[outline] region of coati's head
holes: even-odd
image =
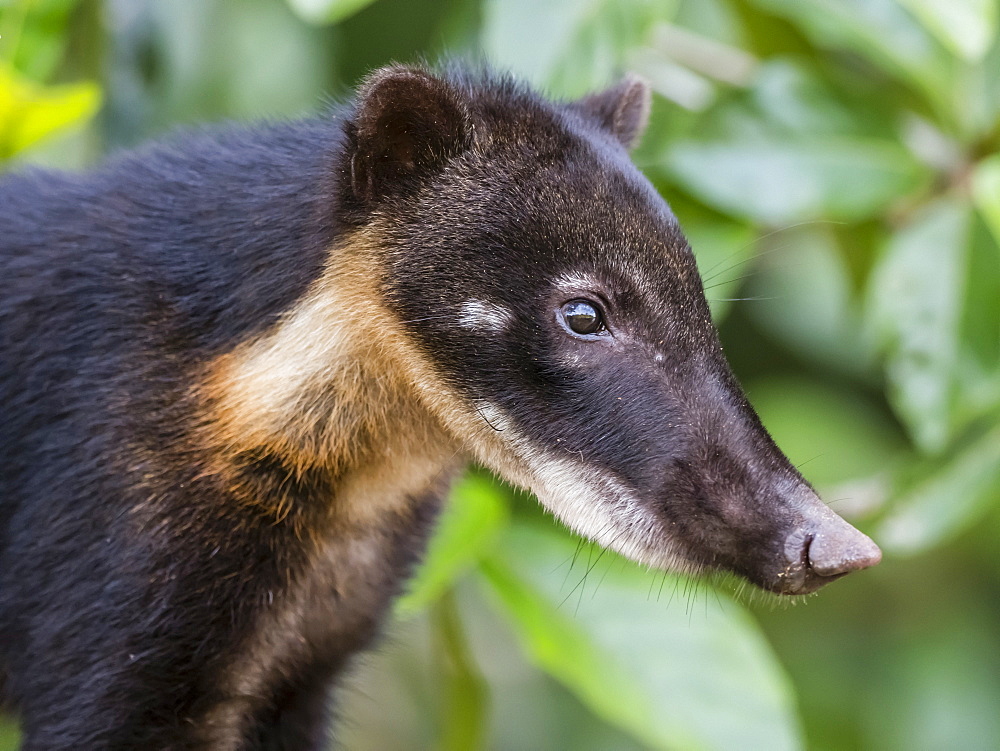
[[[440,382],[424,389],[424,399],[473,455],[508,480],[531,489],[542,503],[573,529],[644,564],[692,570],[708,567],[734,571],[772,592],[808,593],[844,574],[878,563],[880,552],[873,542],[828,509],[774,444],[731,374],[712,324],[694,257],[669,207],[630,161],[627,152],[643,131],[649,108],[649,87],[635,78],[574,103],[554,104],[505,79],[438,77],[424,70],[396,67],[377,72],[366,83],[346,127],[347,147],[340,169],[340,194],[351,221],[379,237],[384,300]]]

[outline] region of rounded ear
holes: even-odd
[[[361,86],[356,112],[349,126],[350,172],[352,190],[359,200],[370,203],[388,195],[413,191],[425,180],[441,171],[448,161],[468,146],[470,130],[467,114],[459,94],[450,84],[420,69],[395,66],[377,71]]]
[[[651,88],[646,80],[634,74],[628,74],[619,83],[604,91],[589,95],[574,103],[575,107],[598,122],[602,127],[610,132],[628,149],[634,148],[638,143],[647,125],[651,106]]]

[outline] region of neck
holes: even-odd
[[[407,340],[398,322],[382,303],[375,281],[379,276],[374,253],[360,235],[332,250],[322,275],[272,329],[214,360],[204,383],[207,407],[206,434],[220,470],[225,473],[265,456],[299,478],[318,474],[331,480],[341,513],[369,513],[400,502],[426,488],[459,455],[459,446],[427,400],[427,380],[436,380]],[[274,503],[268,498],[249,498],[252,503]],[[339,502],[341,498],[358,498],[359,504]]]

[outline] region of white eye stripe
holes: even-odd
[[[570,291],[580,291],[599,288],[601,286],[597,279],[588,275],[572,273],[573,274],[564,274],[555,280],[555,284],[558,288]]]
[[[475,331],[502,331],[513,321],[513,313],[504,306],[495,303],[474,299],[470,299],[462,303],[458,323],[465,328]]]

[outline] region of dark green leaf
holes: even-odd
[[[894,0],[751,0],[752,4],[762,9],[781,15],[796,24],[821,48],[843,48],[859,54],[873,63],[917,88],[932,103],[939,105],[948,98],[950,73],[953,67],[952,60],[941,46],[915,19]]]
[[[741,285],[742,278],[748,273],[748,261],[755,252],[754,233],[750,226],[718,219],[691,220],[682,220],[682,226],[696,257],[714,319],[718,323],[723,319],[733,303],[733,299]]]
[[[765,236],[759,244],[760,257],[744,290],[751,299],[744,303],[746,312],[759,327],[794,351],[832,371],[865,377],[874,370],[874,354],[859,335],[861,330],[861,313],[853,292],[850,273],[830,223],[809,223]]]

